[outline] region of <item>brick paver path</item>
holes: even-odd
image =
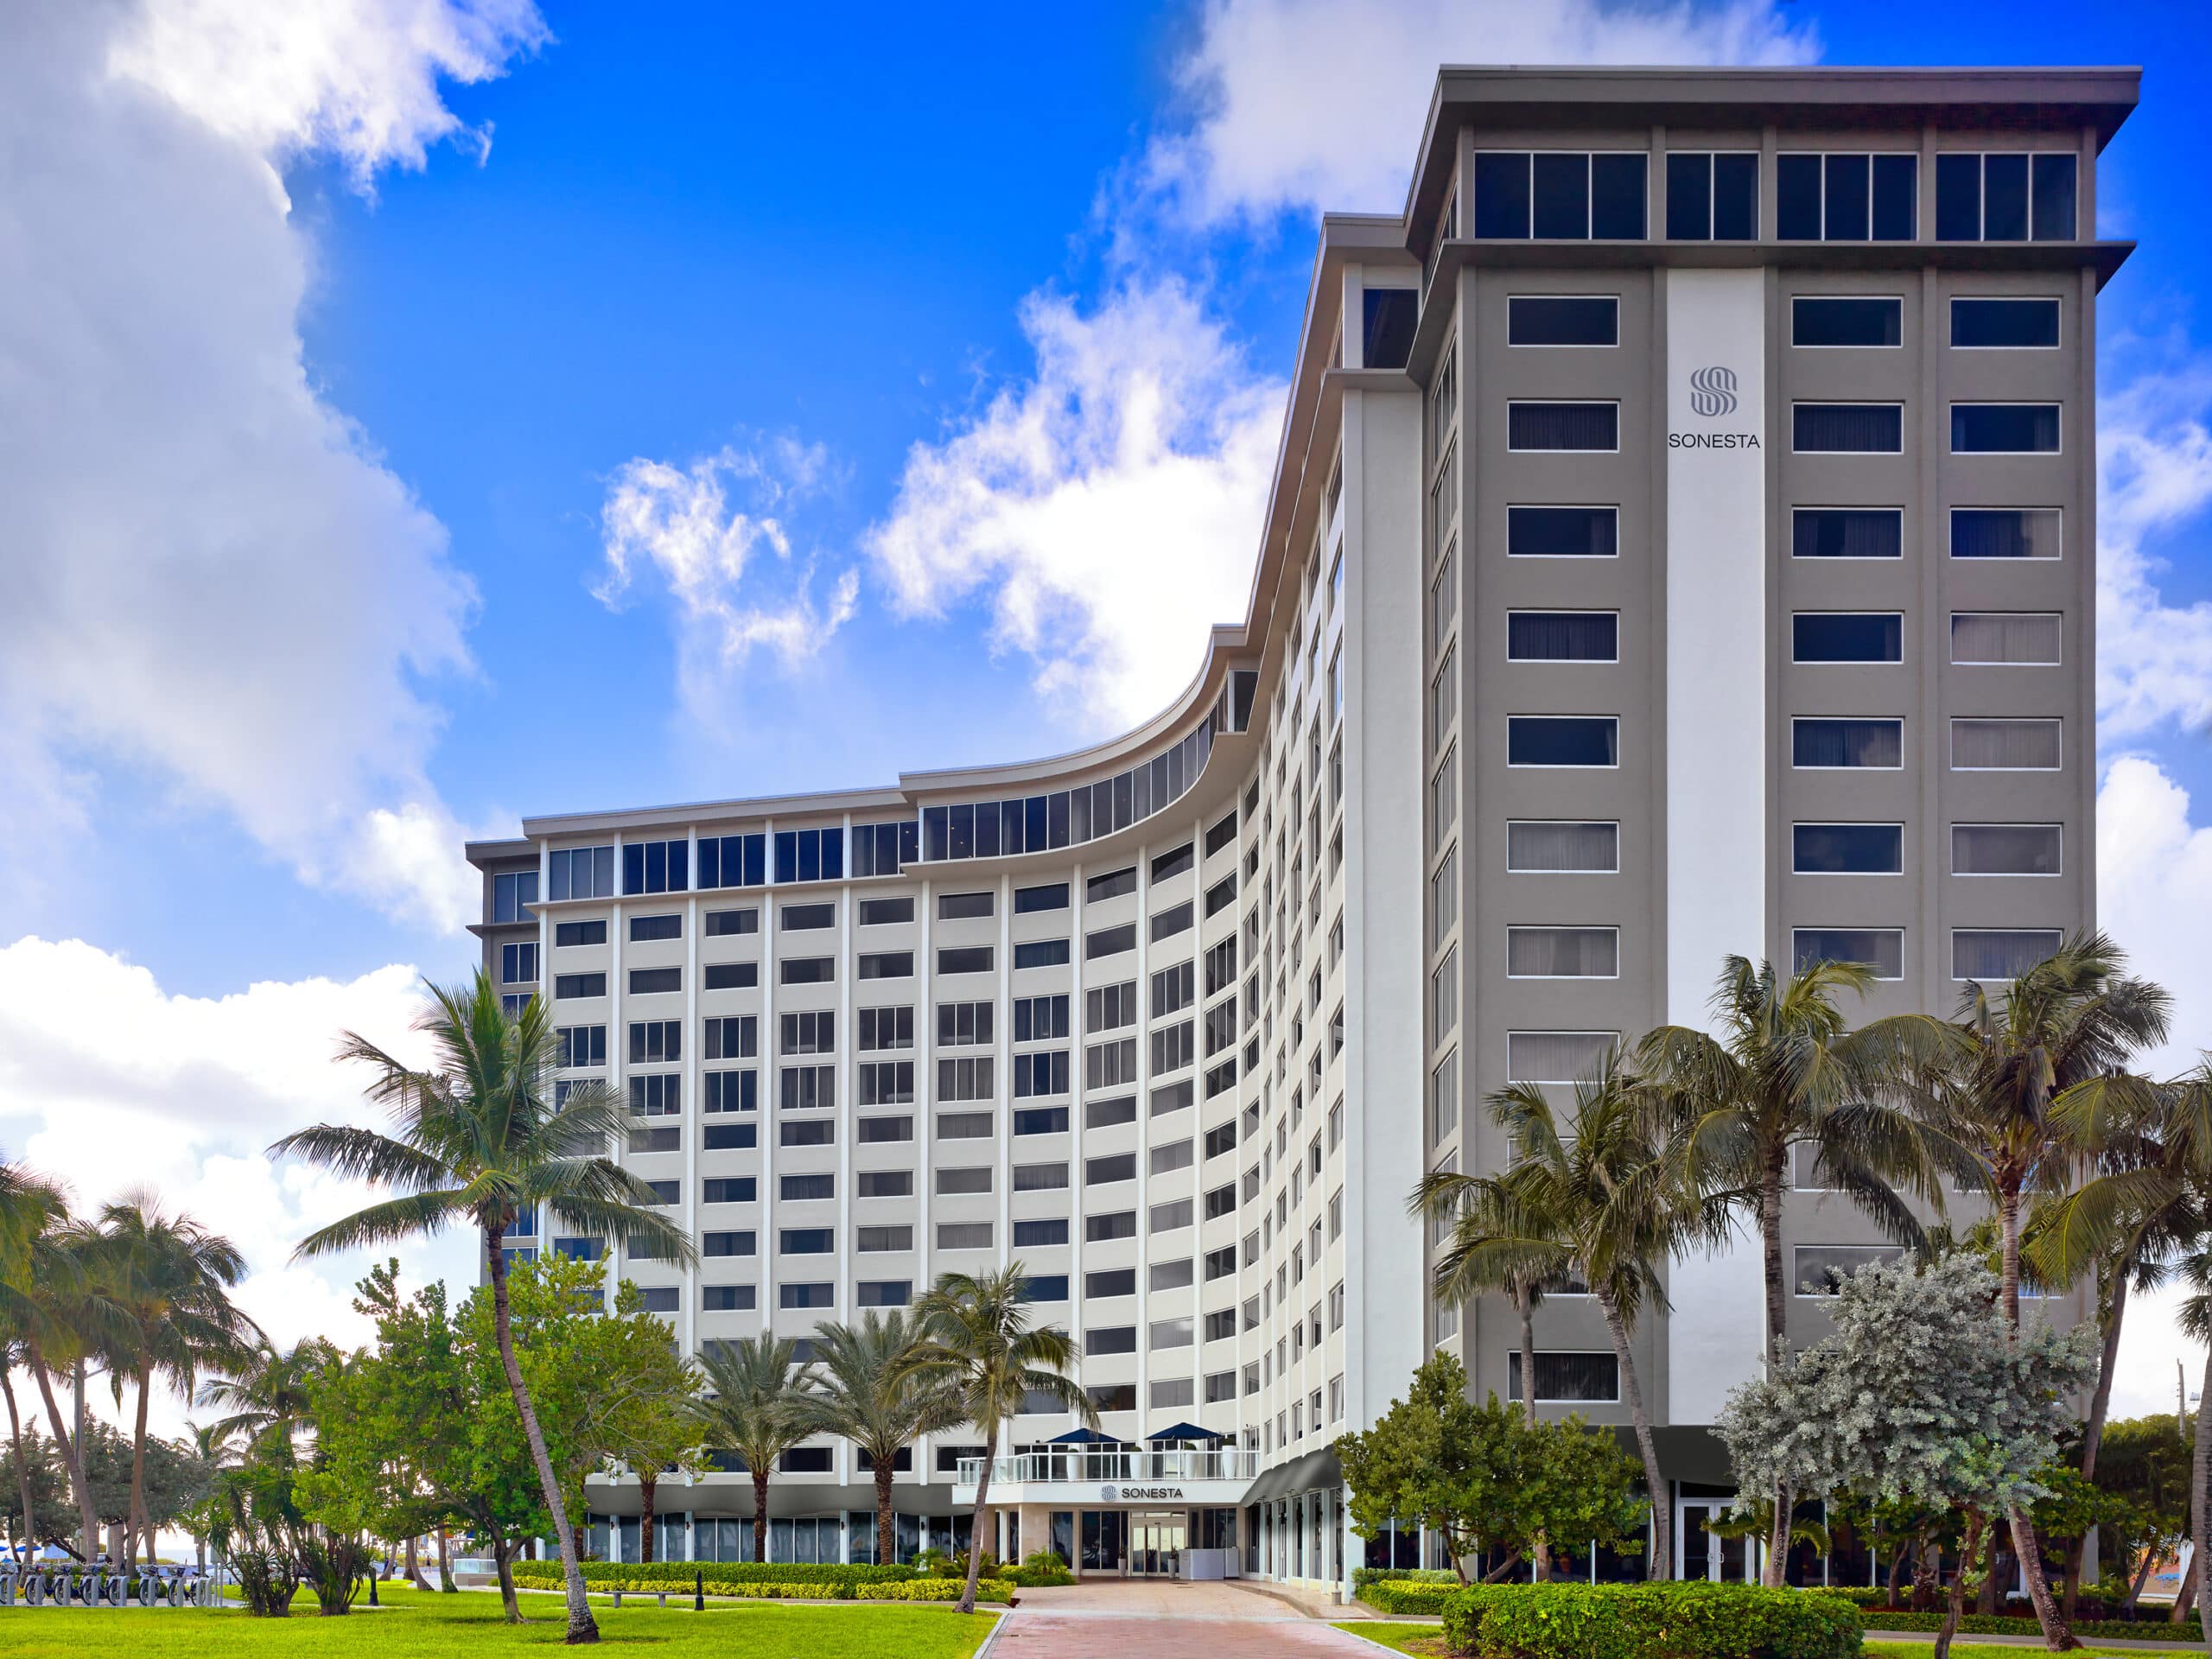
[[[992,1659],[1268,1659],[1335,1656],[1337,1659],[1375,1659],[1380,1649],[1269,1596],[1227,1584],[1187,1584],[1134,1580],[1021,1592],[1021,1605],[1010,1613],[992,1650]]]

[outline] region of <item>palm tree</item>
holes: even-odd
[[[966,1583],[958,1611],[973,1612],[986,1534],[988,1485],[1003,1425],[1024,1410],[1031,1395],[1042,1395],[1065,1407],[1086,1426],[1096,1427],[1099,1419],[1092,1402],[1071,1373],[1081,1359],[1080,1345],[1065,1331],[1032,1326],[1027,1298],[1028,1274],[1022,1262],[1015,1262],[984,1275],[946,1273],[915,1304],[926,1333],[910,1361],[920,1376],[948,1386],[959,1400],[959,1418],[983,1434],[985,1448],[974,1507]]]
[[[699,1359],[707,1392],[689,1404],[708,1444],[717,1450],[737,1453],[750,1471],[754,1490],[753,1560],[763,1563],[767,1559],[768,1495],[772,1472],[783,1453],[804,1440],[813,1432],[800,1417],[798,1402],[810,1389],[813,1376],[810,1363],[794,1371],[797,1357],[796,1342],[764,1332],[756,1337],[708,1342]]]
[[[853,1442],[871,1462],[876,1502],[878,1562],[887,1565],[898,1560],[893,1489],[898,1453],[922,1437],[954,1427],[966,1419],[962,1401],[947,1382],[914,1369],[915,1353],[927,1335],[921,1322],[897,1310],[882,1316],[871,1310],[856,1326],[834,1322],[818,1327],[813,1339],[816,1357],[823,1370],[816,1390],[798,1401],[801,1418],[813,1432],[837,1434]]]
[[[308,1236],[295,1254],[308,1257],[433,1234],[456,1222],[477,1229],[492,1282],[497,1344],[562,1555],[570,1643],[598,1641],[563,1495],[513,1344],[504,1236],[518,1215],[534,1210],[583,1232],[630,1238],[632,1250],[687,1263],[696,1257],[689,1233],[653,1211],[653,1190],[607,1155],[616,1136],[627,1131],[621,1098],[602,1084],[576,1084],[562,1097],[553,1085],[558,1052],[546,1002],[533,995],[517,1016],[505,1013],[492,976],[480,968],[469,988],[431,988],[415,1028],[431,1040],[433,1068],[416,1071],[354,1033],[342,1038],[339,1057],[374,1069],[367,1096],[390,1111],[393,1134],[332,1123],[302,1130],[275,1143],[270,1155],[296,1154],[342,1177],[397,1189],[400,1194]]]
[[[1595,1075],[1577,1084],[1572,1135],[1565,1134],[1541,1085],[1517,1083],[1487,1097],[1494,1122],[1507,1132],[1516,1156],[1503,1178],[1503,1204],[1485,1197],[1484,1179],[1439,1170],[1423,1178],[1415,1200],[1428,1215],[1452,1219],[1452,1232],[1434,1270],[1439,1299],[1462,1300],[1493,1276],[1505,1272],[1578,1276],[1599,1304],[1609,1332],[1650,1495],[1653,1577],[1671,1576],[1673,1547],[1667,1492],[1630,1343],[1635,1326],[1647,1306],[1665,1306],[1660,1264],[1700,1243],[1717,1243],[1727,1236],[1726,1199],[1700,1196],[1680,1183],[1680,1157],[1661,1132],[1652,1099],[1619,1049],[1612,1049]],[[1533,1372],[1533,1357],[1524,1351],[1523,1368]]]
[[[196,1432],[217,1446],[241,1443],[245,1450],[281,1461],[294,1453],[299,1435],[312,1425],[313,1390],[322,1372],[343,1356],[327,1338],[305,1338],[288,1351],[276,1348],[264,1335],[200,1385],[197,1404],[223,1410],[226,1414]]]
[[[1546,1218],[1530,1212],[1526,1197],[1527,1180],[1516,1181],[1510,1171],[1503,1175],[1434,1174],[1417,1190],[1409,1207],[1449,1226],[1451,1242],[1435,1277],[1434,1295],[1444,1306],[1471,1304],[1485,1293],[1504,1294],[1516,1316],[1524,1421],[1535,1426],[1533,1313],[1546,1287],[1570,1279],[1575,1268],[1571,1249],[1549,1235]]]
[[[1922,1230],[1898,1189],[1942,1206],[1941,1174],[1966,1161],[1920,1118],[1887,1097],[1887,1079],[1945,1052],[1952,1036],[1942,1022],[1920,1014],[1890,1016],[1852,1031],[1836,1001],[1844,990],[1862,994],[1875,982],[1870,966],[1817,961],[1784,979],[1770,963],[1726,957],[1711,1003],[1719,1034],[1677,1025],[1656,1027],[1638,1046],[1637,1064],[1683,1122],[1678,1142],[1690,1183],[1751,1213],[1760,1238],[1764,1273],[1766,1367],[1770,1376],[1784,1359],[1789,1292],[1783,1264],[1782,1213],[1796,1148],[1809,1148],[1822,1175],[1897,1239],[1917,1246]],[[1787,1555],[1792,1503],[1788,1494],[1778,1494],[1764,1576],[1769,1586],[1780,1585]]]
[[[0,1298],[4,1298],[8,1324],[21,1335],[25,1359],[38,1391],[79,1514],[79,1558],[89,1561],[95,1550],[99,1531],[81,1435],[70,1433],[54,1389],[57,1372],[71,1377],[76,1419],[81,1425],[87,1364],[118,1350],[127,1339],[127,1319],[106,1290],[103,1240],[95,1230],[70,1217],[59,1188],[48,1186],[42,1198],[25,1201],[43,1211],[44,1223],[28,1240],[16,1273],[0,1276]]]
[[[126,1565],[135,1564],[140,1543],[152,1559],[153,1535],[143,1494],[148,1409],[156,1373],[190,1397],[202,1366],[238,1355],[255,1326],[231,1301],[227,1291],[245,1274],[245,1258],[230,1240],[207,1230],[189,1215],[169,1217],[151,1193],[138,1191],[104,1206],[100,1221],[109,1257],[111,1294],[127,1320],[129,1340],[122,1365],[110,1373],[118,1408],[126,1376],[137,1387]]]
[[[1932,1064],[1904,1071],[1900,1084],[1936,1135],[1971,1153],[1974,1179],[1993,1201],[2000,1235],[2002,1304],[2007,1327],[2018,1336],[2024,1198],[2032,1194],[2063,1195],[2082,1165],[2084,1151],[2068,1133],[2069,1117],[2056,1109],[2069,1091],[2121,1073],[2132,1054],[2165,1039],[2171,998],[2148,980],[2123,976],[2125,956],[2101,931],[2072,935],[2056,952],[2010,982],[1999,1007],[1979,982],[1969,982],[1961,997],[1949,1051]],[[2077,1645],[2052,1599],[2025,1507],[2015,1503],[2008,1516],[2016,1551],[2048,1645],[2056,1651]]]

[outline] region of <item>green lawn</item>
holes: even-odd
[[[1390,1650],[1426,1659],[1441,1659],[1446,1653],[1439,1624],[1388,1623],[1376,1621],[1353,1621],[1336,1624],[1336,1628],[1355,1634]]]
[[[359,1604],[353,1614],[336,1619],[316,1616],[310,1603],[286,1619],[253,1619],[239,1611],[0,1608],[0,1654],[58,1659],[128,1652],[136,1659],[230,1659],[230,1656],[363,1656],[365,1659],[465,1659],[521,1651],[549,1654],[561,1646],[565,1627],[558,1597],[524,1595],[524,1626],[505,1626],[496,1593],[429,1594],[381,1586],[379,1610]],[[658,1659],[968,1659],[995,1623],[988,1614],[962,1617],[947,1606],[892,1605],[711,1604],[704,1614],[626,1599],[621,1610],[595,1604],[605,1649],[650,1654]]]

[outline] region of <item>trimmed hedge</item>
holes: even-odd
[[[2084,1622],[2161,1623],[2167,1621],[2165,1606],[2157,1604],[2139,1605],[2131,1616],[2123,1594],[2104,1592],[2097,1586],[2084,1586],[2077,1597],[2077,1611]],[[1888,1612],[1889,1592],[1886,1587],[1859,1586],[1827,1586],[1827,1592],[1846,1597],[1867,1611]],[[2026,1597],[2016,1593],[2007,1598],[2012,1605],[2024,1611],[2012,1617],[2028,1617]],[[2063,1597],[2063,1585],[2055,1581],[2051,1586],[2053,1596]],[[1910,1596],[1908,1586],[1901,1588],[1901,1596]]]
[[[1355,1597],[1364,1599],[1363,1592],[1370,1585],[1381,1582],[1459,1583],[1458,1574],[1449,1569],[1382,1568],[1362,1567],[1354,1569],[1352,1578]]]
[[[1387,1616],[1434,1617],[1443,1614],[1451,1599],[1461,1592],[1455,1575],[1448,1575],[1445,1580],[1376,1580],[1357,1591],[1357,1599]]]
[[[586,1567],[587,1588],[594,1592],[689,1595],[702,1576],[708,1594],[726,1597],[771,1599],[954,1602],[964,1590],[964,1578],[913,1578],[909,1569],[805,1564],[658,1563],[636,1565],[592,1563]],[[560,1571],[540,1562],[517,1565],[512,1573],[518,1588],[560,1592],[564,1586]],[[998,1579],[979,1580],[978,1599],[1006,1603],[1018,1586]],[[732,1567],[746,1569],[741,1575],[730,1573]]]
[[[2130,1621],[2079,1618],[2069,1626],[2075,1637],[2090,1641],[2135,1641],[2176,1647],[2204,1645],[2200,1624],[2193,1615],[2177,1624],[2167,1622],[2162,1611],[2158,1616]],[[1862,1621],[1867,1630],[1932,1633],[1939,1630],[1944,1616],[1939,1611],[1889,1611],[1885,1604],[1862,1609]],[[1971,1634],[2013,1636],[2040,1643],[2042,1637],[2039,1622],[2032,1617],[1978,1614],[1969,1611],[1961,1618],[1960,1631]]]
[[[908,1601],[955,1603],[961,1599],[965,1589],[965,1578],[927,1579],[861,1585],[853,1599],[866,1601]],[[1019,1586],[1002,1579],[982,1578],[977,1583],[978,1601],[1010,1604]]]
[[[1443,1630],[1448,1648],[1488,1659],[1640,1659],[1659,1653],[1675,1659],[1854,1659],[1860,1648],[1861,1625],[1858,1610],[1845,1598],[1733,1584],[1656,1583],[1619,1586],[1558,1584],[1473,1586],[1456,1592],[1445,1605]]]

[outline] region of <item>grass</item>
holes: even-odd
[[[496,1593],[437,1594],[380,1586],[380,1609],[360,1604],[342,1619],[318,1617],[310,1601],[285,1619],[254,1619],[239,1611],[0,1609],[0,1654],[34,1659],[72,1659],[127,1652],[136,1659],[232,1659],[232,1656],[362,1656],[364,1659],[481,1659],[525,1652],[551,1657],[562,1646],[565,1625],[558,1597],[524,1595],[525,1625],[505,1625]],[[995,1622],[991,1615],[961,1616],[948,1606],[894,1605],[711,1604],[704,1614],[675,1607],[666,1610],[627,1597],[621,1610],[595,1604],[604,1649],[629,1650],[660,1659],[969,1659]]]
[[[1425,1659],[1444,1659],[1447,1653],[1442,1639],[1441,1626],[1437,1624],[1414,1624],[1372,1621],[1354,1621],[1338,1624],[1334,1627],[1357,1635],[1389,1650]]]

